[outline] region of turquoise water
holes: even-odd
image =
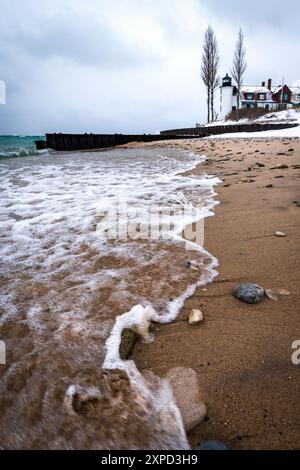
[[[36,154],[35,140],[45,140],[44,136],[0,136],[0,158],[7,157],[16,157],[32,155]]]

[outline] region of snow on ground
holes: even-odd
[[[262,123],[262,121],[270,123],[298,123],[298,127],[289,128],[285,129],[273,130],[254,132],[245,132],[229,133],[209,136],[208,139],[229,138],[264,138],[271,137],[269,138],[278,137],[300,137],[300,112],[293,110],[288,110],[279,112],[268,114],[269,118],[267,121],[265,115],[255,121],[256,122]]]
[[[300,138],[300,126],[297,127],[285,129],[254,132],[246,132],[230,133],[208,136],[207,139],[240,138],[270,138],[279,137],[277,138],[286,137],[296,137]]]
[[[244,118],[237,121],[229,120],[220,120],[205,124],[205,128],[206,127],[223,126],[241,124],[249,124],[250,120],[248,118]]]
[[[234,125],[238,124],[267,123],[292,122],[299,119],[299,112],[290,108],[289,110],[285,110],[277,112],[271,112],[264,115],[256,119],[252,119],[244,118],[237,121],[229,120],[221,120],[209,123],[204,126],[206,127],[217,126]]]
[[[284,122],[288,121],[290,122],[299,121],[300,112],[292,109],[287,109],[289,110],[285,110],[277,112],[271,112],[256,119],[255,122],[260,122],[258,123],[265,122],[269,123],[276,122]]]

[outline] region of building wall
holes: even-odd
[[[289,103],[291,100],[291,96],[292,94],[290,89],[285,85],[283,88],[283,94],[283,95],[287,95],[287,100],[283,100],[283,103]],[[282,91],[282,90],[281,90],[276,93],[273,94],[273,100],[277,103],[281,103]]]
[[[293,93],[291,97],[291,99],[292,103],[296,104],[300,104],[300,92],[295,92],[297,93]]]
[[[233,108],[237,106],[237,97],[232,95],[234,94],[233,93],[234,87],[230,86],[225,86],[220,88],[220,104],[219,119],[223,120],[232,110]]]
[[[265,108],[271,110],[273,110],[277,108],[277,104],[272,102],[255,101],[243,100],[241,102],[241,107],[244,108],[256,108],[254,107],[261,108]]]

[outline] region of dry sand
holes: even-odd
[[[163,377],[171,367],[191,367],[197,372],[204,401],[208,409],[207,419],[191,431],[188,438],[193,447],[203,440],[214,439],[224,441],[231,449],[285,449],[300,448],[300,367],[292,364],[292,342],[300,339],[300,296],[299,289],[300,267],[300,208],[293,201],[300,201],[300,169],[292,165],[300,165],[300,139],[228,139],[170,141],[148,144],[148,146],[169,146],[190,149],[206,155],[210,159],[204,166],[206,172],[220,177],[224,182],[217,187],[219,205],[215,210],[215,216],[205,220],[205,248],[219,259],[219,276],[205,288],[199,288],[193,296],[185,302],[184,307],[174,323],[167,325],[154,325],[155,342],[151,344],[136,344],[133,357],[141,371],[148,369]],[[250,305],[236,299],[232,295],[233,287],[244,281],[256,282],[266,288],[288,290],[291,295],[281,296],[277,302],[265,298],[259,305]],[[187,319],[192,308],[200,308],[204,314],[205,321],[196,327],[189,326]],[[288,235],[282,239],[273,235],[278,229]],[[287,164],[288,169],[269,169],[278,164]],[[203,165],[194,170],[203,172]]]

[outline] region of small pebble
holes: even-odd
[[[265,289],[265,295],[270,299],[274,301],[278,301],[278,297],[275,294],[271,289]]]
[[[278,289],[277,292],[279,295],[288,296],[290,295],[290,292],[288,290],[284,289]]]
[[[274,167],[271,167],[270,170],[279,169],[287,169],[288,167],[288,165],[284,164],[279,164]]]
[[[219,441],[212,440],[208,440],[203,442],[196,447],[195,450],[200,450],[200,451],[204,450],[213,451],[224,451],[229,450],[227,446],[223,443]]]
[[[276,231],[275,234],[275,236],[280,237],[286,237],[286,233],[280,231]]]
[[[203,313],[199,310],[193,309],[190,314],[189,319],[189,324],[192,326],[194,326],[198,324],[203,321],[204,317],[203,318]]]

